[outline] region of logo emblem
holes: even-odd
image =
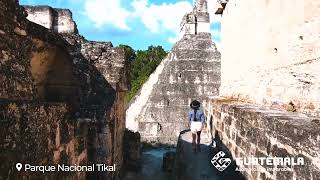
[[[231,164],[231,159],[229,158],[223,158],[226,154],[222,151],[218,152],[212,159],[211,162],[215,167],[218,170],[222,172],[223,171]]]

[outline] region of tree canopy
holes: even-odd
[[[133,98],[142,86],[147,80],[167,54],[167,53],[163,48],[162,46],[149,46],[147,50],[136,50],[138,51],[133,50],[130,46],[124,45],[120,45],[120,47],[124,47],[129,56],[130,64],[130,77],[131,87],[128,93],[126,98],[128,102]]]

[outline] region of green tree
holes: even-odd
[[[167,52],[161,47],[163,46],[149,46],[147,50],[141,50],[135,51],[129,46],[123,45],[121,46],[125,48],[127,52],[127,53],[132,54],[132,59],[130,59],[130,75],[131,87],[128,93],[127,98],[128,103],[136,94],[147,80],[149,77],[154,71],[167,54]]]

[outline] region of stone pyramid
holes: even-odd
[[[188,122],[187,115],[189,111],[189,105],[195,98],[204,104],[206,97],[218,95],[219,91],[221,75],[220,70],[220,54],[212,40],[210,32],[210,25],[209,14],[207,11],[207,2],[202,0],[197,2],[193,11],[185,15],[181,24],[182,34],[181,40],[177,42],[168,55],[160,64],[144,85],[138,94],[130,103],[126,117],[127,128],[134,131],[138,131],[141,135],[142,141],[154,143],[167,144],[175,144],[180,131],[186,130]]]

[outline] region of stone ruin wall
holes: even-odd
[[[206,106],[206,112],[208,119],[208,126],[211,131],[212,135],[217,143],[218,148],[226,153],[228,157],[236,158],[253,157],[286,157],[295,158],[300,157],[304,158],[304,166],[296,166],[292,167],[292,171],[282,171],[270,170],[267,168],[286,168],[281,166],[258,165],[258,166],[239,165],[239,168],[256,168],[260,170],[256,171],[240,171],[248,180],[274,180],[295,179],[304,180],[309,179],[316,180],[320,178],[320,119],[309,116],[305,114],[299,113],[298,114],[279,110],[262,107],[257,105],[240,102],[235,99],[218,98],[212,98]]]
[[[98,43],[88,41],[74,31],[73,27],[64,31],[73,33],[60,35],[56,33],[59,29],[49,31],[44,27],[26,20],[27,15],[23,8],[15,1],[6,0],[0,2],[0,21],[5,23],[0,24],[0,82],[2,87],[0,91],[0,137],[1,160],[0,177],[12,179],[23,178],[83,179],[94,178],[119,179],[123,160],[123,139],[125,127],[124,106],[124,97],[128,89],[127,70],[127,56],[123,48],[113,48],[111,43]],[[117,173],[60,173],[54,174],[18,173],[15,168],[15,162],[29,163],[38,165],[55,164],[77,164],[81,165],[94,163],[117,164]],[[38,7],[34,7],[34,12]]]
[[[222,76],[221,95],[237,97],[256,103],[277,106],[285,108],[291,101],[298,111],[309,113],[315,115],[319,115],[320,103],[320,97],[318,92],[320,87],[320,75],[318,70],[320,67],[320,34],[319,30],[320,2],[310,0],[300,1],[283,0],[285,1],[269,0],[250,1],[248,0],[239,1],[233,0],[221,1],[220,7],[217,12],[222,15],[221,35],[222,71]]]
[[[320,134],[319,106],[319,75],[318,71],[319,61],[319,22],[319,3],[314,1],[240,1],[231,0],[227,1],[219,1],[217,12],[222,15],[222,37],[221,82],[220,97],[209,97],[208,102],[205,106],[205,112],[208,118],[208,126],[214,139],[218,143],[218,148],[226,152],[228,157],[304,157],[305,166],[294,166],[292,171],[286,172],[276,171],[267,169],[277,166],[258,166],[259,171],[251,171],[241,172],[250,180],[261,180],[270,179],[274,180],[291,179],[320,179]],[[288,105],[289,101],[294,104]]]
[[[56,32],[61,33],[76,33],[78,32],[76,24],[73,20],[72,17],[72,12],[68,9],[63,9],[53,8],[49,6],[24,6],[24,7],[28,14],[27,19],[31,21],[36,23]]]
[[[188,34],[209,33],[210,31],[210,14],[209,16],[207,1],[205,0],[201,1],[197,1],[192,12],[186,14],[183,18],[181,23],[180,24],[180,38],[187,34]]]
[[[8,22],[6,23],[1,23],[0,35],[1,37],[1,49],[0,54],[1,70],[0,83],[1,87],[0,92],[0,99],[17,99],[22,97],[26,100],[34,99],[35,94],[34,87],[32,83],[32,79],[31,74],[28,70],[28,61],[26,60],[29,56],[28,52],[32,51],[31,50],[32,44],[30,40],[25,38],[26,32],[21,26],[26,27],[26,22],[18,24],[18,23],[14,21],[14,17],[18,22],[25,17],[20,8],[14,4],[16,3],[12,1],[1,1],[0,4],[1,11],[0,18],[1,22]],[[23,73],[24,78],[18,77]],[[18,44],[14,42],[22,42]]]

